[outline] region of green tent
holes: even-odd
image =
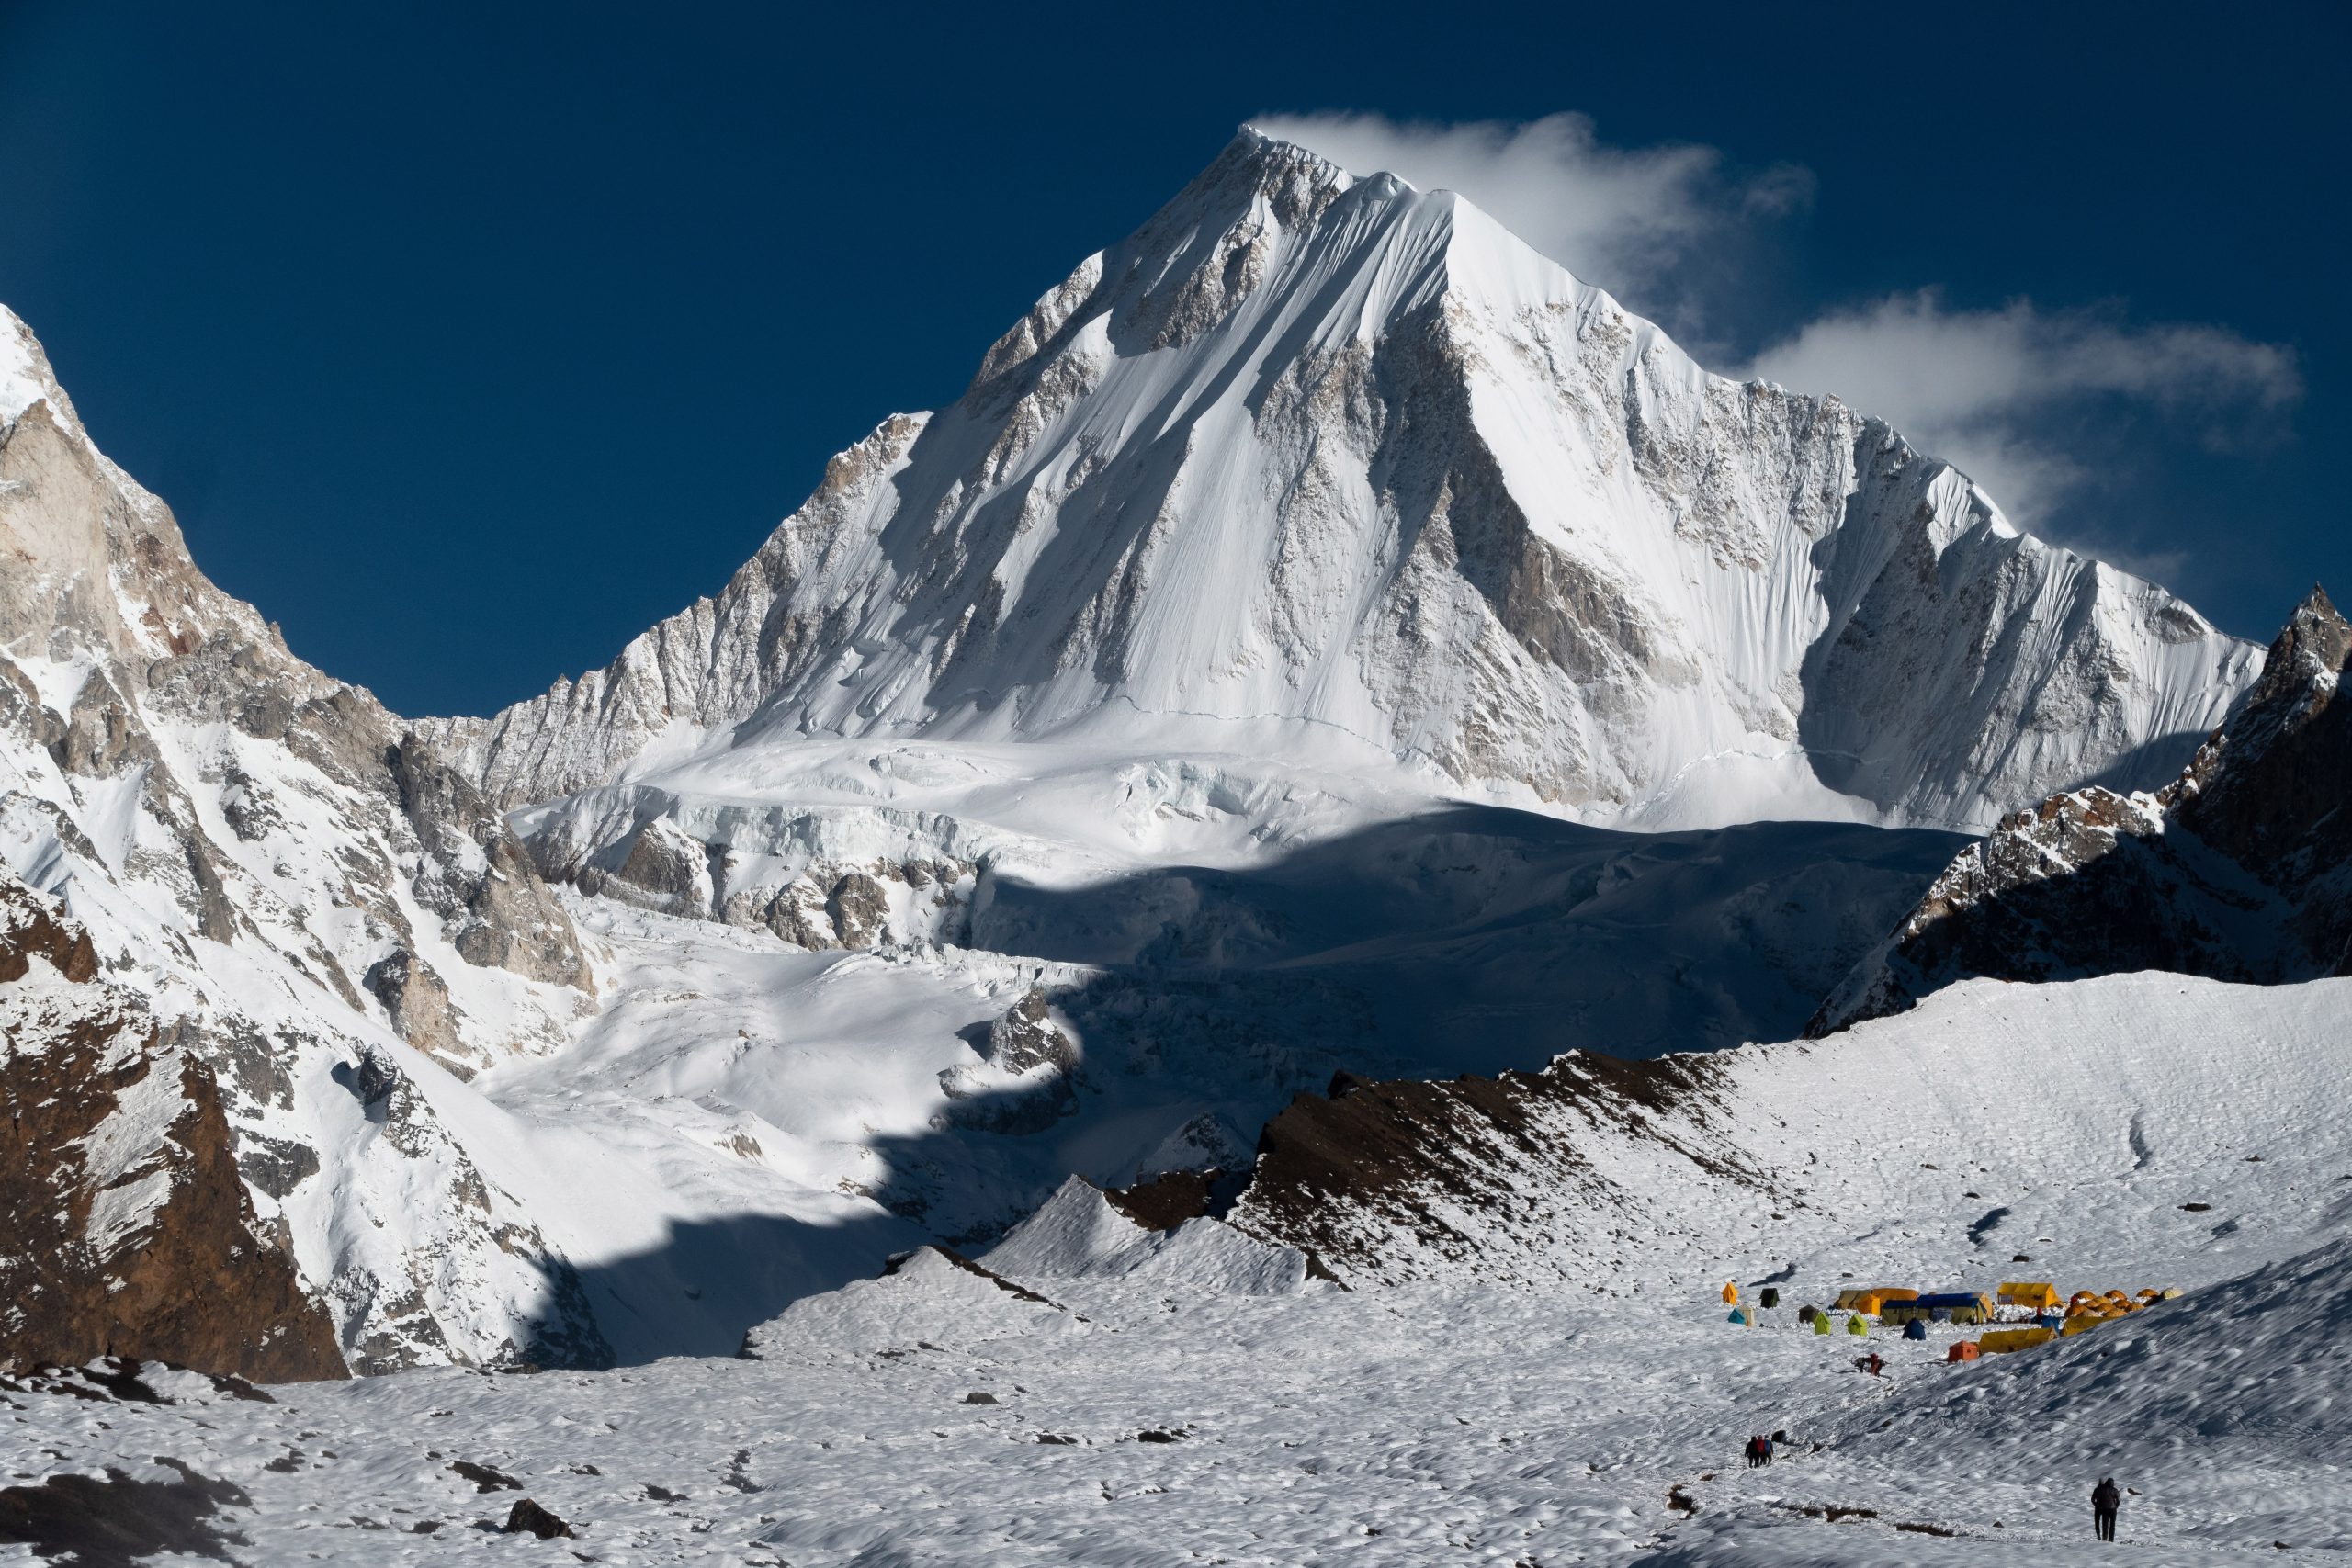
[[[1813,1320],[1815,1335],[1826,1336],[1830,1333],[1828,1314],[1817,1312]]]
[[[1847,1333],[1856,1337],[1867,1337],[1869,1329],[1866,1317],[1860,1313],[1850,1314],[1848,1319]]]

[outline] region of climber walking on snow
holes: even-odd
[[[2120,1494],[2113,1478],[2103,1478],[2093,1490],[2091,1497],[2097,1540],[2112,1542],[2116,1538],[2117,1517],[2120,1509]]]

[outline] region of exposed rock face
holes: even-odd
[[[371,967],[364,977],[365,987],[383,1004],[392,1026],[404,1039],[465,1078],[472,1076],[470,1067],[462,1064],[467,1050],[459,1038],[447,987],[429,965],[406,950],[396,950]]]
[[[2090,788],[2055,796],[2004,820],[1991,837],[1962,852],[1888,942],[1863,962],[1823,1007],[1808,1032],[1822,1034],[1860,1020],[1905,1010],[1928,991],[1971,975],[2035,981],[2154,969],[2247,982],[2279,983],[2352,972],[2352,825],[2341,808],[2352,771],[2352,716],[2337,698],[2342,673],[2352,654],[2352,629],[2322,591],[2314,590],[2273,643],[2264,674],[2230,721],[2201,746],[2179,779],[2152,795]]]
[[[213,1070],[177,1043],[166,1043],[138,998],[100,979],[90,938],[11,874],[0,871],[0,1366],[86,1362],[105,1354],[164,1359],[219,1373],[284,1382],[346,1376],[332,1318],[307,1296],[293,1260],[257,1233]]]
[[[1033,985],[1020,1001],[990,1023],[981,1043],[981,1063],[977,1068],[967,1065],[943,1070],[940,1084],[955,1105],[948,1117],[956,1125],[1018,1135],[1041,1130],[1075,1109],[1074,1076],[1079,1063],[1079,1046],[1053,1018],[1045,987]]]
[[[2161,589],[2019,535],[1964,478],[1839,402],[1707,376],[1656,329],[1539,256],[1453,195],[1351,175],[1297,147],[1248,134],[1125,243],[1086,260],[991,349],[961,400],[933,415],[893,418],[831,464],[820,488],[719,592],[638,637],[609,665],[493,717],[432,725],[496,802],[542,802],[606,784],[658,735],[673,756],[701,733],[705,755],[824,737],[1110,738],[1246,723],[1286,746],[1379,757],[1603,817],[1709,827],[1750,817],[1758,790],[1920,825],[1984,827],[2018,801],[2121,767],[2132,784],[2168,776],[2257,671],[2258,650],[2220,634]]]
[[[0,310],[0,871],[62,902],[110,983],[146,1002],[149,1019],[23,1060],[80,1064],[91,1076],[86,1099],[62,1099],[53,1114],[128,1126],[110,1106],[138,1099],[174,1194],[118,1291],[92,1298],[82,1326],[136,1352],[288,1377],[415,1360],[521,1358],[544,1337],[593,1348],[559,1287],[570,1267],[542,1246],[419,1098],[398,1138],[333,1084],[354,1062],[394,1059],[396,1039],[461,1074],[554,1043],[590,998],[587,957],[564,909],[478,787],[374,698],[296,660],[254,609],[222,593],[194,567],[171,512],[98,452],[24,324]],[[277,1314],[283,1328],[272,1348],[236,1360],[236,1337]],[[62,1160],[62,1122],[22,1130]],[[197,1316],[175,1327],[149,1284]],[[73,1183],[62,1166],[26,1179]]]
[[[450,944],[471,964],[504,968],[536,981],[594,992],[593,976],[568,917],[548,896],[525,848],[472,784],[448,766],[429,745],[411,731],[385,757],[405,814],[428,856],[416,882],[418,896],[447,921]]]
[[[1066,1074],[1077,1065],[1076,1044],[1054,1023],[1049,1014],[1047,997],[1042,987],[1032,987],[1020,1002],[992,1022],[988,1034],[985,1058],[991,1066],[1018,1076],[1045,1068]]]

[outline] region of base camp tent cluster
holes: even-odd
[[[1883,1286],[1841,1290],[1830,1310],[1804,1304],[1797,1309],[1796,1319],[1818,1336],[1833,1333],[1833,1311],[1846,1314],[1843,1333],[1866,1337],[1874,1319],[1889,1326],[1900,1325],[1905,1339],[1925,1340],[1929,1323],[1970,1326],[2005,1322],[2011,1325],[1989,1329],[1978,1339],[1953,1342],[1945,1359],[1956,1362],[2030,1348],[2090,1328],[2179,1295],[2177,1289],[2144,1289],[2132,1296],[2120,1290],[2078,1292],[2064,1299],[2049,1281],[2004,1281],[1990,1294],[1973,1292],[1921,1292],[1909,1288]],[[1739,1287],[1729,1281],[1723,1287],[1722,1301],[1734,1304],[1727,1320],[1742,1326],[1765,1323],[1763,1312],[1780,1305],[1777,1287],[1763,1290],[1759,1308],[1739,1306]]]

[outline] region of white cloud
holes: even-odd
[[[1934,289],[1926,289],[1825,314],[1758,355],[1746,372],[1811,393],[1834,393],[1860,411],[1887,420],[1921,448],[1952,462],[1977,480],[2021,522],[2038,525],[2064,496],[2089,481],[2095,472],[2069,449],[2082,415],[2103,400],[2161,410],[2209,445],[2225,445],[2246,431],[2248,415],[2278,412],[2300,398],[2302,383],[2292,349],[2253,341],[2219,326],[2184,324],[2132,326],[2097,311],[2043,311],[2022,299],[1987,311],[1950,310]]]
[[[1463,195],[1537,249],[1589,280],[1620,292],[1632,289],[1638,303],[1654,313],[1690,304],[1678,275],[1692,262],[1712,262],[1753,225],[1804,207],[1812,197],[1813,176],[1795,165],[1778,165],[1753,175],[1734,174],[1717,149],[1686,142],[1628,150],[1601,143],[1589,117],[1564,112],[1522,124],[1398,122],[1374,114],[1327,114],[1263,116],[1250,122],[1265,133],[1308,147],[1360,176],[1389,171],[1421,189],[1450,189]]]

